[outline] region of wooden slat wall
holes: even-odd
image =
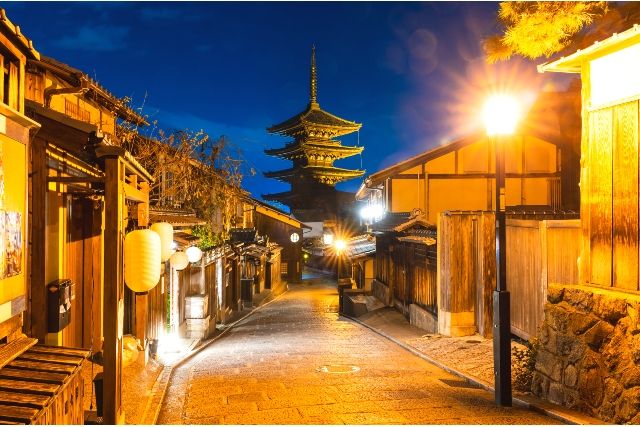
[[[441,302],[440,307],[447,312],[465,312],[474,311],[475,301],[475,277],[473,265],[472,246],[474,241],[472,219],[476,215],[462,214],[450,214],[445,212],[440,215],[440,226],[438,231],[439,247],[441,251],[440,278],[440,292]]]
[[[162,335],[163,328],[165,327],[166,313],[166,294],[163,290],[166,292],[168,283],[169,283],[168,275],[163,274],[158,285],[151,289],[148,294],[147,311],[147,336],[149,340],[158,340]]]
[[[580,252],[580,220],[556,220],[552,221],[518,220],[508,219],[507,224],[507,288],[511,294],[511,331],[525,340],[536,335],[538,327],[542,324],[548,283],[574,284],[578,283],[577,259]]]
[[[628,103],[616,106],[614,111],[613,182],[613,287],[631,290],[638,290],[638,101]]]
[[[544,304],[542,297],[546,283],[542,279],[542,252],[539,225],[539,221],[531,220],[508,220],[506,241],[507,255],[506,277],[507,283],[507,288],[511,295],[511,329],[517,335],[526,339],[535,334],[537,327],[541,324],[543,313],[542,308]]]
[[[612,187],[613,179],[612,166],[613,110],[609,108],[589,113],[589,137],[590,143],[589,147],[590,177],[589,189],[590,197],[589,215],[590,237],[590,282],[602,286],[611,286],[612,256],[611,250],[612,246]]]
[[[479,334],[485,337],[491,337],[493,331],[492,327],[493,311],[493,291],[496,285],[495,278],[496,271],[495,256],[495,215],[492,213],[482,213],[478,215],[477,222],[475,253],[475,266],[476,270],[474,275],[475,279],[476,307],[476,324]]]
[[[433,314],[437,314],[437,267],[435,246],[413,245],[414,251],[414,268],[412,274],[412,287],[411,298],[413,303],[420,306]]]

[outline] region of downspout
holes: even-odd
[[[85,79],[81,78],[80,81],[80,85],[67,88],[57,88],[59,89],[46,88],[44,91],[44,107],[50,108],[51,101],[53,96],[61,95],[65,94],[82,95],[86,94],[89,90],[88,84]]]

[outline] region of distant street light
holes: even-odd
[[[501,406],[512,406],[511,369],[510,299],[506,281],[506,228],[505,213],[506,205],[505,182],[505,137],[513,134],[517,126],[520,116],[520,106],[516,99],[507,95],[496,95],[489,98],[484,105],[483,116],[487,135],[493,138],[495,150],[495,213],[496,235],[496,288],[493,295],[493,340],[494,360],[495,402]]]
[[[370,204],[363,207],[360,211],[360,216],[364,219],[366,223],[370,224],[382,217],[384,213],[384,209],[382,205],[378,204]]]
[[[343,239],[339,238],[334,241],[334,247],[336,252],[337,262],[337,279],[339,280],[341,277],[342,267],[341,269],[343,251],[346,249],[347,245],[346,241]]]

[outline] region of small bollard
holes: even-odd
[[[350,278],[344,278],[338,280],[338,284],[337,286],[338,290],[339,304],[338,310],[340,314],[343,314],[344,302],[344,289],[352,289],[354,281]]]
[[[103,373],[97,373],[93,380],[95,392],[96,400],[96,415],[99,417],[103,417]]]

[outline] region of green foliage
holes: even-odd
[[[535,368],[536,360],[540,344],[537,338],[532,338],[531,340],[525,343],[526,347],[525,349],[512,348],[513,362],[513,386],[515,390],[526,392],[530,392]]]
[[[200,238],[199,248],[205,251],[213,248],[223,243],[222,237],[220,233],[215,233],[212,229],[210,223],[205,225],[200,225],[192,227],[192,234]]]
[[[484,47],[489,63],[509,59],[514,53],[531,59],[547,57],[562,50],[574,42],[582,30],[604,16],[608,11],[608,3],[603,1],[590,1],[566,2],[559,1],[549,2],[541,1],[535,2],[517,1],[515,2],[501,2],[498,15],[499,20],[505,27],[503,34],[490,36],[484,40]]]

